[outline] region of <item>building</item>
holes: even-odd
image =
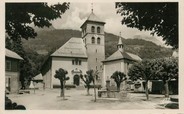
[[[46,62],[42,68],[42,71],[43,79],[45,83],[45,87],[48,88],[52,88],[55,86],[59,86],[60,84],[59,80],[55,78],[54,79],[55,71],[58,70],[60,68],[62,68],[68,71],[67,77],[68,75],[70,78],[67,82],[66,84],[68,85],[77,84],[75,85],[80,85],[82,82],[80,79],[79,75],[81,74],[85,74],[86,73],[88,64],[87,63],[87,58],[86,49],[82,38],[77,38],[73,37],[62,46],[52,54],[51,54],[49,59]]]
[[[80,74],[86,74],[87,69],[88,70],[97,70],[99,73],[99,78],[97,81],[98,84],[103,84],[101,85],[105,86],[105,82],[115,71],[119,71],[124,72],[126,75],[128,71],[128,67],[130,67],[133,62],[141,60],[141,58],[136,55],[124,51],[123,43],[121,38],[119,38],[118,49],[116,52],[106,59],[105,58],[105,45],[104,28],[105,22],[100,19],[94,14],[93,9],[91,13],[85,22],[81,25],[82,33],[81,38],[77,38],[73,37],[57,50],[52,54],[51,54],[49,58],[45,63],[42,68],[42,71],[43,79],[47,88],[52,88],[55,86],[59,86],[60,84],[59,80],[54,78],[55,72],[57,69],[62,68],[68,71],[68,76],[71,78],[67,81],[66,85],[74,85],[78,86],[83,85],[83,83],[80,79]]]
[[[86,71],[91,69],[96,70],[98,70],[100,78],[99,78],[98,82],[101,83],[102,72],[103,66],[101,61],[105,59],[105,50],[104,43],[105,45],[104,36],[104,26],[105,22],[104,22],[95,15],[92,11],[87,20],[83,23],[81,27],[82,31],[82,36],[81,38],[77,38],[73,37],[57,50],[52,54],[51,54],[49,58],[42,67],[42,73],[46,88],[52,88],[60,85],[60,83],[58,79],[54,78],[55,72],[57,69],[62,68],[68,71],[67,77],[68,75],[70,78],[66,83],[66,85],[74,85],[78,86],[83,85],[83,83],[80,79],[80,74],[86,74]]]
[[[43,82],[43,77],[41,73],[39,74],[34,77],[33,78],[32,80],[34,84],[34,87],[40,89],[44,89],[45,84]]]
[[[10,91],[8,92],[13,93],[19,92],[18,91],[20,87],[20,83],[19,78],[20,74],[19,69],[19,64],[22,59],[23,61],[23,58],[22,58],[16,53],[10,50],[6,49],[5,56],[5,79],[6,79],[5,83],[6,87],[6,91]]]
[[[115,52],[110,56],[103,61],[103,77],[102,81],[103,79],[102,85],[105,86],[106,82],[106,80],[109,80],[111,76],[115,71],[119,71],[125,73],[127,76],[128,70],[133,63],[137,61],[141,61],[142,59],[138,56],[134,54],[127,52],[124,50],[124,46],[122,42],[122,38],[120,37],[119,36],[119,41],[117,45],[118,50]]]

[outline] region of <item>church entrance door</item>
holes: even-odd
[[[79,75],[74,75],[73,80],[74,85],[80,86],[79,85],[80,83],[80,79]]]

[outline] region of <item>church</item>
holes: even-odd
[[[118,51],[113,54],[109,58],[105,59],[105,43],[104,28],[105,22],[103,21],[98,17],[94,14],[93,9],[91,13],[85,22],[81,25],[82,33],[81,38],[72,37],[62,46],[53,53],[51,54],[49,58],[42,67],[42,72],[43,78],[45,85],[46,88],[53,88],[60,85],[60,83],[58,79],[54,78],[55,72],[57,69],[62,68],[68,71],[67,77],[68,75],[70,78],[66,83],[66,85],[71,85],[80,86],[84,85],[84,84],[80,78],[80,74],[84,75],[89,70],[94,69],[92,70],[97,70],[99,73],[99,78],[97,81],[97,83],[103,86],[105,86],[105,81],[113,72],[117,70],[119,71],[126,72],[127,74],[127,69],[129,62],[131,65],[134,61],[141,60],[139,56],[129,53],[121,51],[123,50],[123,45],[120,37],[118,45]]]

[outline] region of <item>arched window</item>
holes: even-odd
[[[95,27],[93,25],[91,28],[91,32],[94,33],[95,31]]]
[[[97,27],[97,33],[100,33],[100,27]]]
[[[95,42],[95,38],[93,36],[91,41],[93,45]]]
[[[98,36],[97,40],[97,44],[100,44],[100,38]]]

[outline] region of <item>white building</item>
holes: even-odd
[[[138,56],[134,54],[127,52],[125,52],[121,37],[119,37],[119,41],[117,45],[118,50],[115,52],[110,56],[103,61],[103,77],[102,81],[103,79],[102,85],[105,86],[106,80],[109,80],[111,76],[115,71],[119,71],[125,73],[127,76],[128,70],[133,63],[137,61],[141,61],[142,59]]]
[[[80,80],[79,74],[83,74],[86,73],[87,69],[87,58],[86,49],[82,39],[81,38],[77,38],[73,37],[68,41],[61,47],[52,54],[51,53],[50,59],[46,62],[49,62],[49,67],[43,77],[44,81],[46,85],[44,86],[51,88],[54,86],[60,85],[60,83],[58,79],[54,78],[55,72],[57,70],[60,68],[62,68],[68,71],[67,77],[68,76],[70,77],[70,81],[69,79],[66,84],[73,84],[80,85],[81,81]],[[47,63],[46,65],[48,65]]]
[[[82,84],[82,82],[80,79],[79,75],[82,74],[86,74],[86,71],[91,69],[96,70],[98,70],[100,78],[102,75],[102,63],[101,61],[105,59],[105,50],[104,43],[105,45],[104,38],[104,26],[105,22],[101,21],[92,11],[91,13],[87,19],[82,25],[81,27],[82,31],[82,38],[72,38],[52,54],[51,54],[49,58],[45,63],[42,68],[42,73],[46,88],[52,88],[55,86],[61,85],[60,84],[59,80],[54,78],[55,72],[57,69],[62,68],[68,71],[67,77],[68,75],[71,79],[69,80],[68,80],[66,84],[73,84],[78,86]],[[97,80],[100,82],[101,84],[101,80]]]
[[[5,54],[5,79],[6,91],[12,93],[18,93],[18,91],[20,88],[20,80],[19,82],[20,78],[20,61],[21,61],[24,59],[21,57],[16,53],[8,49],[6,49]]]

